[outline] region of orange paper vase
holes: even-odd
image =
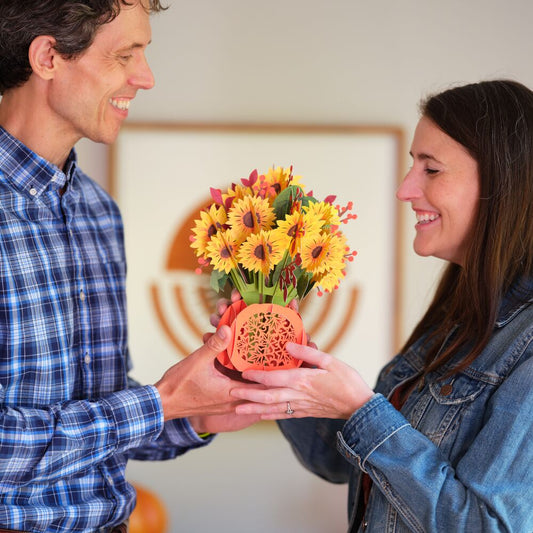
[[[248,307],[241,299],[229,307],[221,318],[219,325],[227,325],[231,327],[233,336],[232,342],[228,348],[217,356],[215,363],[219,370],[233,379],[241,379],[241,372],[248,369],[265,370],[274,370],[295,368],[301,365],[302,361],[293,357],[286,351],[285,346],[287,342],[294,342],[300,344],[307,344],[307,338],[300,315],[295,311],[289,308],[274,304],[252,304]]]

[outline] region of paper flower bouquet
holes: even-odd
[[[294,299],[300,301],[316,286],[320,294],[336,289],[345,275],[346,262],[352,261],[357,252],[350,251],[345,236],[339,229],[340,224],[355,218],[351,202],[344,207],[334,205],[335,197],[330,196],[319,202],[311,192],[306,193],[299,177],[293,175],[292,168],[277,167],[260,176],[256,169],[239,184],[232,184],[226,192],[211,187],[212,203],[201,213],[192,230],[191,245],[198,257],[199,273],[204,268],[211,268],[211,286],[219,294],[229,287],[237,289],[243,299],[231,305],[221,319],[220,324],[228,324],[233,329],[233,345],[217,357],[217,368],[232,377],[238,377],[243,370],[250,368],[267,370],[298,367],[302,362],[289,355],[284,346],[289,341],[304,344],[308,341],[299,314],[287,305]]]

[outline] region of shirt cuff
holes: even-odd
[[[209,443],[214,439],[215,434],[210,434],[203,438],[195,431],[187,418],[178,419],[167,421],[164,426],[164,436],[167,443],[183,447],[200,447]]]
[[[116,392],[103,399],[102,403],[110,412],[114,420],[114,425],[116,446],[125,450],[138,447],[157,438],[160,434],[164,425],[163,411],[159,395],[156,388],[151,385]]]

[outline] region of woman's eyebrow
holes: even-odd
[[[409,154],[413,159],[417,158],[416,159],[424,161],[425,160],[431,160],[437,163],[442,164],[442,162],[438,160],[435,156],[431,155],[432,154],[422,153],[416,154],[416,158],[410,150]]]

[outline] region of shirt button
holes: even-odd
[[[32,187],[29,192],[31,192],[29,193],[33,196],[36,196],[37,195],[37,191],[36,189]]]
[[[82,302],[86,300],[86,296],[83,290],[81,290],[79,295],[80,299]]]
[[[84,360],[85,364],[89,365],[91,362],[91,358],[89,354],[87,352],[84,357]]]

